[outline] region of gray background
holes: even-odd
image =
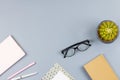
[[[0,0],[0,39],[1,43],[8,35],[13,35],[14,37],[24,50],[26,51],[27,55],[21,60],[1,76],[0,75],[0,80],[7,80],[7,76],[8,77],[13,73],[17,71],[26,65],[35,60],[37,64],[33,67],[27,70],[20,74],[25,74],[31,72],[37,71],[40,73],[37,75],[29,78],[23,79],[25,80],[40,80],[43,75],[52,67],[54,63],[58,63],[76,79],[74,80],[90,80],[90,78],[87,74],[83,68],[83,65],[100,54],[104,54],[107,59],[114,70],[118,76],[119,78],[120,76],[120,61],[119,63],[120,55],[120,41],[119,36],[116,41],[110,44],[105,44],[101,42],[97,39],[96,33],[96,29],[99,23],[104,20],[111,20],[115,21],[119,26],[120,24],[120,0]],[[92,47],[90,47],[87,51],[83,52],[79,52],[74,56],[73,57],[64,59],[60,52],[63,49],[74,43],[79,42],[86,39],[90,39],[93,40]]]

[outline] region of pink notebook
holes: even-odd
[[[12,37],[13,36],[9,36],[1,43],[0,44],[0,76],[2,74],[14,64],[18,61],[24,56],[25,56],[25,52],[21,49],[17,43]]]

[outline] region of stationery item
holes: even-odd
[[[74,78],[67,72],[57,63],[55,64],[54,65],[44,76],[43,76],[41,80],[74,80]]]
[[[7,70],[18,61],[24,56],[25,56],[25,52],[21,49],[17,43],[12,37],[13,36],[9,36],[1,43],[0,44],[0,76],[2,74]]]
[[[11,79],[12,80],[20,80],[28,77],[33,76],[39,73],[37,72],[33,72],[35,73],[31,73],[24,75]]]
[[[54,77],[52,80],[70,80],[69,77],[65,76],[63,72],[61,71],[59,71]]]
[[[37,63],[33,62],[29,64],[18,71],[9,77],[8,76],[8,80],[10,80],[14,77],[22,72],[27,69],[31,67]]]
[[[119,80],[115,73],[114,72],[105,58],[104,55],[100,55],[85,65],[84,66],[85,69],[88,73],[92,80]]]

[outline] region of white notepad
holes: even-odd
[[[76,80],[65,70],[64,70],[62,66],[57,63],[55,64],[54,65],[51,69],[50,67],[50,69],[42,78],[41,80]]]
[[[67,76],[61,71],[59,71],[54,77],[52,80],[69,80],[71,79],[67,77],[69,76]]]
[[[0,76],[2,74],[14,64],[24,56],[25,56],[25,52],[23,51],[12,37],[13,36],[9,36],[1,43],[0,44]]]

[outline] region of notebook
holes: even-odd
[[[74,78],[66,71],[57,63],[55,64],[54,65],[54,66],[43,76],[41,80],[74,80]]]
[[[112,69],[107,61],[104,56],[105,55],[100,55],[85,65],[84,66],[85,69],[88,73],[92,80],[119,80],[115,73]]]
[[[14,64],[24,56],[25,56],[25,52],[23,51],[12,37],[13,36],[9,36],[1,43],[0,44],[0,76],[2,74]]]

